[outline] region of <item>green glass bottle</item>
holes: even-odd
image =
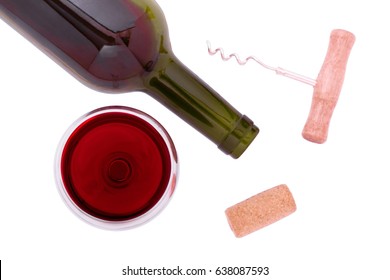
[[[260,131],[247,116],[242,115],[209,86],[192,72],[176,58],[171,49],[167,25],[162,11],[155,1],[149,0],[0,0],[0,15],[7,22],[30,40],[83,83],[96,90],[109,93],[120,93],[134,91],[142,91],[149,94],[215,143],[225,153],[237,158],[241,155]]]

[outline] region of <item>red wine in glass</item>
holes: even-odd
[[[174,145],[165,129],[155,119],[140,111],[126,107],[111,106],[98,109],[87,114],[78,119],[68,130],[63,137],[58,149],[56,163],[57,180],[60,192],[66,203],[78,216],[95,226],[112,229],[121,229],[135,227],[148,221],[161,211],[165,207],[174,191],[176,182],[177,170],[177,158]]]

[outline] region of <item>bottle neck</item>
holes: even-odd
[[[145,80],[145,86],[148,93],[212,141],[225,153],[232,156],[233,158],[237,158],[243,153],[259,132],[259,130],[247,116],[241,114],[234,108],[215,91],[180,62],[173,54],[166,53],[162,53],[153,72],[149,74]]]

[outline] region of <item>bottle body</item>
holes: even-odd
[[[141,77],[145,70],[150,69],[158,58],[160,39],[156,35],[151,22],[142,8],[133,3],[126,5],[126,1],[91,1],[96,2],[92,6],[90,1],[66,0],[39,0],[35,1],[23,0],[0,0],[0,7],[6,21],[26,37],[76,78],[89,87],[99,91],[110,93],[120,93],[143,89]]]
[[[10,24],[84,84],[96,90],[109,93],[120,93],[134,91],[144,91],[159,101],[219,146],[225,153],[230,154],[235,158],[239,157],[258,133],[258,128],[246,117],[242,115],[176,58],[171,50],[168,30],[163,13],[153,0],[97,0],[0,0],[0,14]]]

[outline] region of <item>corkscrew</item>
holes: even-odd
[[[352,48],[355,41],[355,37],[352,33],[340,29],[336,29],[331,32],[327,53],[321,69],[316,80],[297,73],[278,67],[269,66],[255,56],[249,56],[242,60],[237,53],[227,55],[222,48],[217,48],[213,50],[209,41],[207,41],[208,51],[210,55],[215,55],[219,53],[223,61],[227,61],[231,59],[235,59],[239,65],[245,65],[251,60],[261,65],[261,66],[278,74],[304,83],[313,86],[314,90],[310,112],[302,132],[302,136],[307,140],[315,143],[322,144],[327,140],[330,121],[332,116],[340,94],[345,75],[347,62]]]

